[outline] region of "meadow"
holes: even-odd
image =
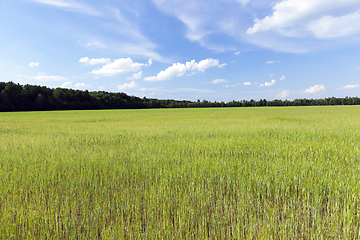
[[[327,106],[323,107],[273,107],[239,108],[173,109],[26,112],[0,113],[0,239],[356,239],[360,238],[360,106]]]

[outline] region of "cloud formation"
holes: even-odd
[[[43,81],[65,81],[69,80],[65,77],[59,76],[51,76],[43,75],[40,75],[36,76],[32,76],[34,77],[29,76],[25,76],[25,78],[34,80]]]
[[[224,79],[216,79],[210,82],[213,84],[224,83],[227,81]]]
[[[314,86],[309,88],[304,91],[303,93],[315,93],[322,90],[326,90],[325,89],[324,85],[316,85]]]
[[[280,79],[280,81],[285,80],[287,78],[283,75]]]
[[[141,71],[137,73],[135,73],[131,76],[126,79],[129,80],[140,79],[142,76],[142,71]]]
[[[356,0],[335,0],[331,1],[321,0],[283,0],[273,6],[273,12],[271,16],[267,16],[262,19],[255,19],[253,26],[247,29],[246,33],[252,35],[261,32],[274,31],[279,33],[284,36],[297,37],[301,37],[306,36],[306,32],[310,32],[317,38],[328,38],[341,37],[355,34],[360,32],[360,19],[359,12],[360,2]],[[338,14],[341,16],[334,16],[331,14]]]
[[[251,85],[251,82],[244,82],[243,85],[247,86]]]
[[[77,12],[86,14],[91,15],[97,16],[101,15],[99,12],[88,6],[89,5],[79,3],[79,1],[65,0],[31,0],[34,2],[45,4],[64,9],[64,10]]]
[[[283,91],[276,96],[279,98],[285,98],[289,95],[290,91],[285,90]]]
[[[39,65],[39,63],[37,62],[31,62],[29,65],[29,67],[38,67]]]
[[[277,81],[273,79],[271,82],[265,82],[265,83],[260,85],[260,87],[264,87],[262,86],[268,87],[274,85],[276,82]]]
[[[84,57],[79,60],[80,63],[84,63],[86,65],[91,65],[104,64],[109,62],[110,60],[110,58],[106,58],[94,59],[89,59],[88,57]]]
[[[122,84],[123,85],[118,85],[117,88],[119,90],[123,90],[132,88],[136,88],[140,85],[134,81],[131,81],[133,82]]]
[[[266,64],[280,63],[282,63],[282,61],[267,61]]]
[[[151,59],[149,60],[147,64],[134,62],[133,61],[132,59],[128,57],[129,58],[122,58],[115,60],[112,62],[108,63],[100,69],[94,70],[91,73],[95,75],[102,76],[111,76],[116,75],[122,73],[135,72],[139,71],[142,67],[146,67],[151,65],[152,63]]]
[[[89,84],[83,83],[79,83],[73,84],[73,82],[69,81],[65,82],[59,87],[64,88],[75,88],[80,89],[91,88],[91,85]]]
[[[203,72],[207,69],[214,67],[222,68],[222,67],[226,65],[227,64],[220,64],[219,61],[220,60],[208,58],[197,63],[193,60],[184,64],[180,63],[175,63],[170,67],[158,73],[157,76],[148,77],[143,80],[148,81],[158,81],[169,80],[173,77],[178,77],[182,76],[187,72],[189,71],[194,73],[199,72]]]
[[[357,88],[360,86],[357,84],[355,85],[347,85],[342,88],[343,89],[352,89]]]

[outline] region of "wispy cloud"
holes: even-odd
[[[213,84],[224,83],[227,81],[224,79],[216,79],[210,82]]]
[[[244,82],[243,85],[248,86],[252,85],[251,84],[251,82]]]
[[[216,93],[216,91],[207,89],[203,89],[187,88],[181,88],[169,89],[165,89],[161,87],[154,87],[150,88],[141,88],[140,91],[149,92],[151,92],[156,93],[154,92],[160,93],[158,92],[167,93],[177,93],[181,92],[190,93],[206,93],[204,94]]]
[[[281,92],[276,96],[279,98],[285,98],[289,95],[290,91],[286,90],[285,90]]]
[[[285,80],[287,78],[283,75],[280,79],[280,81]]]
[[[141,71],[137,73],[135,73],[131,76],[127,78],[127,80],[131,80],[140,79],[142,76],[142,71]]]
[[[267,61],[266,64],[280,63],[282,63],[282,61]]]
[[[69,80],[65,77],[59,76],[51,76],[43,75],[39,75],[37,76],[25,76],[25,78],[33,80],[44,81],[66,81]]]
[[[29,67],[38,67],[39,66],[39,62],[31,62],[29,65]]]
[[[173,77],[178,77],[183,76],[186,72],[190,71],[191,72],[203,72],[207,69],[214,67],[222,68],[222,67],[226,65],[227,64],[220,64],[219,61],[220,60],[208,58],[197,63],[193,60],[184,64],[177,62],[179,63],[175,63],[170,67],[169,67],[165,70],[158,73],[157,76],[148,77],[143,80],[148,81],[158,81],[169,80]]]
[[[354,89],[359,87],[359,85],[357,84],[353,85],[349,84],[351,85],[347,85],[341,88],[342,89]]]
[[[122,90],[134,88],[138,88],[139,84],[134,81],[131,81],[133,82],[122,84],[123,85],[118,85],[117,88],[118,90]]]
[[[83,3],[83,4],[78,1],[62,0],[31,0],[31,1],[39,3],[45,4],[64,9],[65,10],[77,12],[86,14],[91,15],[98,16],[102,15],[99,12],[94,9]]]

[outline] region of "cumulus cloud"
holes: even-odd
[[[352,89],[357,88],[360,86],[357,84],[355,85],[347,85],[342,88],[343,89]]]
[[[303,93],[315,93],[322,90],[326,90],[325,89],[324,85],[316,85],[314,86],[309,88],[304,91]]]
[[[72,82],[68,81],[69,82],[65,82],[59,87],[62,88],[71,88],[72,86]]]
[[[289,95],[290,91],[285,90],[283,91],[276,96],[280,98],[285,98]]]
[[[120,85],[117,86],[118,90],[123,90],[132,88],[136,88],[140,85],[134,81],[133,81],[129,83],[127,83]]]
[[[122,58],[115,60],[112,62],[107,64],[101,68],[96,70],[93,70],[91,73],[95,75],[110,76],[116,75],[122,73],[135,72],[139,71],[142,67],[146,66],[150,66],[151,58],[148,63],[148,64],[133,62],[132,58]]]
[[[75,88],[80,89],[91,88],[91,85],[90,84],[82,83],[77,83],[73,84],[73,82],[69,81],[65,82],[59,87],[64,88]]]
[[[34,80],[43,81],[66,81],[69,80],[65,77],[59,76],[51,76],[43,75],[39,75],[37,76],[25,76],[25,78]]]
[[[262,86],[268,87],[274,85],[276,82],[277,81],[273,79],[271,82],[265,82],[265,83],[260,85],[260,87],[264,87]]]
[[[39,65],[39,63],[37,62],[31,62],[29,65],[29,67],[38,67]]]
[[[106,58],[94,59],[89,59],[88,57],[84,57],[79,60],[80,63],[84,63],[86,65],[90,65],[105,64],[109,62],[110,60],[110,58]]]
[[[129,80],[140,79],[142,76],[142,71],[141,71],[137,73],[135,73],[131,76],[126,79]]]
[[[210,82],[213,84],[224,83],[227,81],[224,79],[216,79]]]
[[[157,76],[148,77],[143,80],[148,81],[156,81],[169,80],[173,77],[178,77],[183,76],[186,72],[190,71],[195,72],[203,72],[207,69],[214,67],[222,68],[222,67],[226,65],[227,64],[220,64],[219,61],[220,60],[208,58],[197,63],[193,60],[189,62],[186,62],[186,64],[179,63],[175,63],[170,67],[158,73]]]
[[[251,82],[244,82],[243,85],[247,86],[251,85]]]
[[[76,83],[75,86],[77,88],[91,88],[91,85],[90,84],[82,83]]]
[[[280,79],[281,81],[286,79],[287,78],[283,75]]]

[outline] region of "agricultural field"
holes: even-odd
[[[325,107],[284,107],[181,109],[116,110],[31,112],[0,113],[0,239],[355,239],[360,238],[360,106],[329,106]]]

